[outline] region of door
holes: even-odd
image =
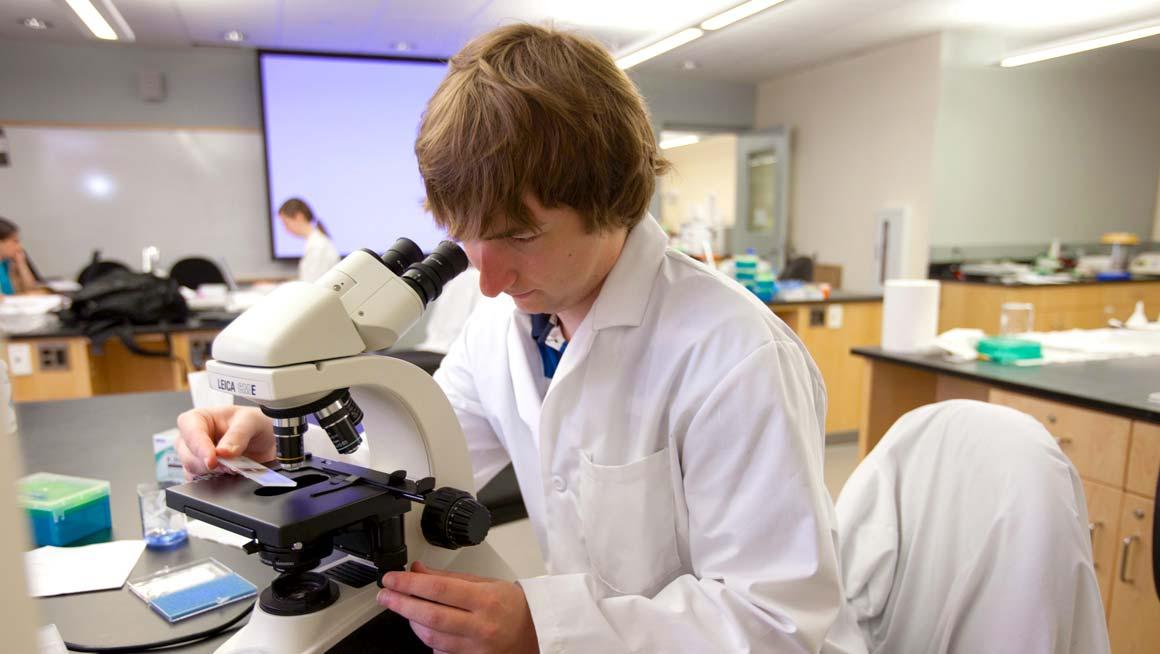
[[[730,248],[734,254],[743,254],[751,247],[756,254],[771,261],[776,271],[785,266],[788,213],[789,165],[790,137],[787,129],[779,127],[766,130],[738,134],[738,192],[737,199],[738,215],[731,233]]]

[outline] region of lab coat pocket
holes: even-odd
[[[682,566],[678,552],[669,452],[666,448],[627,465],[607,466],[593,463],[586,453],[581,453],[581,486],[579,494],[579,507],[584,529],[586,549],[595,574],[606,585],[618,593],[651,596],[677,575]]]

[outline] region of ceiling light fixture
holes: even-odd
[[[1079,37],[1040,46],[1020,54],[1005,57],[998,63],[1001,67],[1010,68],[1110,46],[1160,34],[1160,23],[1138,24],[1121,28],[1115,31]]]
[[[736,6],[704,21],[699,25],[703,30],[714,31],[782,3],[785,0],[749,0],[749,1]]]
[[[618,58],[616,62],[619,68],[626,70],[636,65],[695,40],[705,34],[700,28],[688,28],[652,44]]]
[[[112,27],[95,7],[90,0],[66,0],[67,3],[94,36],[104,40],[117,40],[118,36]]]
[[[400,52],[408,52],[414,49],[412,44],[406,41],[398,41],[393,44],[392,47],[395,51]]]
[[[51,28],[52,24],[47,21],[34,17],[28,17],[20,20],[19,23],[28,28],[35,30],[46,30]]]
[[[247,39],[245,33],[239,30],[229,30],[223,34],[223,39],[227,41],[237,43],[243,42]]]

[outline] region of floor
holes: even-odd
[[[488,535],[487,540],[505,559],[519,578],[533,577],[545,574],[545,570],[536,540],[529,521],[525,519],[495,527]],[[824,475],[826,485],[834,500],[858,462],[856,442],[827,445]]]

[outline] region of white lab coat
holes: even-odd
[[[522,580],[542,652],[864,652],[864,645],[842,597],[837,566],[835,516],[822,476],[825,391],[816,367],[795,335],[750,293],[731,281],[667,247],[667,237],[650,216],[635,227],[590,312],[577,329],[542,400],[535,378],[543,373],[539,353],[530,336],[530,318],[508,301],[486,301],[476,309],[435,376],[461,419],[480,484],[511,461],[547,566],[548,576]]]
[[[299,263],[299,280],[306,282],[314,282],[340,261],[340,255],[330,239],[316,226],[306,238],[303,255]]]
[[[1094,573],[1082,485],[1075,470],[1042,425],[1029,416],[1005,407],[958,399],[925,407],[904,415],[851,475],[837,502],[845,590],[872,651],[887,654],[1106,654],[1109,649],[1104,613]]]

